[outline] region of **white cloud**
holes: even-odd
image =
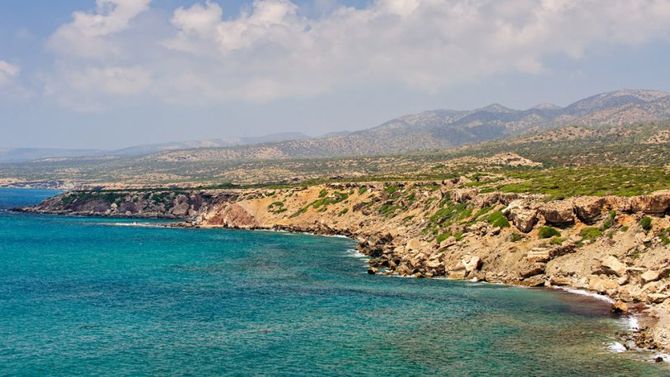
[[[19,75],[20,71],[20,67],[16,65],[7,62],[3,60],[0,60],[0,87],[8,83],[13,79]]]
[[[107,58],[121,54],[123,47],[108,37],[128,29],[132,20],[138,15],[148,9],[151,0],[96,0],[96,11],[89,13],[80,11],[74,12],[72,22],[59,27],[51,37],[48,43],[49,47],[60,53],[83,58]]]
[[[579,60],[596,46],[627,46],[669,36],[670,0],[376,0],[363,9],[328,4],[327,12],[315,18],[305,16],[297,5],[288,0],[256,0],[238,15],[229,15],[217,2],[209,1],[175,9],[169,21],[173,31],[141,46],[144,53],[138,55],[133,20],[148,8],[149,0],[97,0],[98,7],[95,13],[75,12],[72,22],[59,28],[48,42],[60,61],[76,69],[69,72],[68,84],[58,90],[119,96],[142,93],[170,102],[217,102],[237,99],[260,101],[317,94],[347,85],[375,85],[379,83],[395,83],[420,91],[435,92],[460,83],[476,82],[504,73],[514,72],[536,75],[550,71],[549,59],[560,55]]]

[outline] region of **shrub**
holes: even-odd
[[[603,223],[601,228],[603,228],[600,230],[605,230],[610,228],[615,224],[616,216],[616,212],[613,210],[609,212],[608,216]]]
[[[556,236],[554,237],[552,237],[549,243],[552,245],[562,245],[562,244],[564,241],[564,239],[560,237]]]
[[[660,231],[658,235],[663,245],[669,245],[670,243],[670,237],[668,237],[668,230],[666,229],[664,229]]]
[[[361,195],[367,192],[368,188],[365,186],[363,186],[358,189],[358,194]]]
[[[495,211],[488,216],[487,220],[491,225],[495,227],[506,228],[510,226],[510,224],[506,217],[503,215],[501,211]]]
[[[602,231],[598,228],[594,227],[586,227],[580,231],[580,236],[581,236],[583,240],[587,240],[591,241],[596,239],[602,235]]]
[[[449,231],[439,234],[436,238],[436,242],[438,243],[441,243],[450,237],[453,234]]]
[[[513,242],[517,242],[523,240],[525,237],[522,235],[518,233],[514,232],[515,233],[510,234],[509,239],[509,241]]]
[[[544,226],[539,229],[538,234],[539,238],[544,239],[555,237],[560,237],[561,233],[556,229],[550,226]]]
[[[649,216],[645,216],[640,220],[639,224],[641,228],[645,231],[648,231],[652,229],[652,220]]]
[[[322,189],[319,193],[319,198],[324,198],[327,194],[328,196],[328,190],[324,189]]]

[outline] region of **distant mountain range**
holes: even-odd
[[[37,149],[19,149],[0,151],[0,162],[11,162],[51,158],[67,159],[80,156],[115,157],[142,156],[141,159],[169,161],[217,161],[356,156],[405,153],[416,151],[448,148],[517,136],[567,125],[591,126],[606,125],[622,125],[634,123],[670,120],[670,93],[651,90],[620,90],[600,94],[580,100],[565,107],[548,104],[541,104],[526,110],[518,110],[495,104],[473,110],[435,110],[399,117],[372,128],[360,131],[332,133],[318,138],[310,138],[300,133],[283,133],[259,137],[228,139],[218,139],[138,146],[112,151]]]
[[[267,143],[273,143],[290,140],[300,140],[310,138],[307,135],[295,132],[285,132],[256,137],[245,137],[222,139],[216,139],[200,140],[143,145],[133,146],[116,150],[74,149],[50,148],[26,148],[0,149],[0,162],[20,162],[50,159],[64,159],[80,157],[125,157],[146,155],[164,151],[207,148],[220,148],[244,145],[251,145]]]
[[[497,104],[473,110],[464,111],[452,110],[435,110],[399,117],[370,129],[318,138],[285,141],[277,143],[220,148],[163,152],[150,157],[162,160],[235,160],[281,158],[301,158],[398,154],[415,151],[447,148],[516,136],[567,125],[621,125],[633,123],[670,120],[670,93],[650,90],[621,90],[600,94],[578,101],[565,107],[548,104],[542,104],[526,110],[516,110]]]

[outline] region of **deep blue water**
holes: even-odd
[[[668,375],[668,368],[641,360],[645,355],[611,353],[607,348],[624,321],[609,317],[607,304],[557,291],[524,289],[482,284],[366,275],[366,262],[350,251],[354,243],[345,239],[263,232],[180,229],[132,226],[133,220],[120,220],[43,216],[0,212],[0,375],[103,375],[126,376],[151,375],[248,375],[327,376],[344,375],[563,376]],[[0,189],[0,206],[7,208],[39,201],[53,192]]]

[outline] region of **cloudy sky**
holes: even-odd
[[[497,102],[520,109],[549,101],[561,105],[595,93],[622,88],[670,89],[670,0],[153,0],[2,0],[0,10],[0,147],[62,147],[111,148],[167,141],[250,136],[297,130],[311,135],[366,128],[402,114],[437,108],[474,108]]]

